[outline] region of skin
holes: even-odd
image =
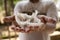
[[[29,32],[27,33],[34,31],[33,29],[32,31],[32,26],[26,26],[28,27],[25,27],[29,29],[27,31],[23,29],[21,29],[21,28],[17,23],[14,16],[7,16],[9,17],[5,17],[3,21],[8,23],[11,22],[12,22],[11,29],[18,32]],[[47,19],[47,16],[41,15],[36,16],[41,20],[41,22],[45,23],[43,24],[50,23],[55,23],[57,22],[53,19],[48,17]],[[38,29],[38,25],[37,27],[36,25],[34,29]],[[13,21],[13,19],[14,19],[14,20]]]
[[[39,0],[29,0],[30,2],[35,3],[39,2]]]

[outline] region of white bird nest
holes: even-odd
[[[41,27],[42,23],[43,24],[40,19],[37,18],[38,11],[36,9],[34,13],[31,14],[33,15],[27,15],[26,13],[22,14],[24,13],[17,13],[16,18],[15,16],[16,20],[16,23],[17,21],[18,25],[21,25],[19,26],[23,28],[27,26],[32,26],[33,27],[37,26]]]

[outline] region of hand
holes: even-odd
[[[21,28],[17,23],[15,19],[12,23],[11,28],[13,30],[19,32],[21,31]]]
[[[38,15],[38,17],[42,22],[46,24],[47,23],[51,23],[56,24],[56,20],[51,17],[50,17],[43,15]]]
[[[15,16],[8,16],[3,19],[4,23],[10,23],[11,22],[12,23],[11,28],[11,29],[15,31],[19,31],[20,29],[18,25],[15,20]]]
[[[46,25],[40,29],[43,31],[49,29],[51,30],[55,28],[56,24],[56,19],[54,19],[54,18],[42,15],[39,15],[38,18]],[[54,27],[49,27],[49,26],[53,26]],[[43,28],[43,29],[42,30],[42,28]]]
[[[2,20],[7,23],[11,22],[15,20],[15,16],[9,16],[7,17],[6,17]]]
[[[39,26],[33,26],[35,27],[31,26],[28,26],[24,28],[26,29],[22,29],[20,26],[20,25],[17,24],[16,20],[12,21],[12,23],[11,29],[15,30],[13,31],[22,32],[27,32],[27,33],[31,32],[35,30],[36,32],[39,28]],[[10,19],[11,21],[11,18]]]
[[[14,31],[20,32],[31,33],[29,32],[39,31],[40,29],[40,27],[35,25],[36,26],[31,26],[29,25],[25,27],[22,29],[22,27],[19,27],[21,26],[17,24],[15,20],[12,24],[11,29],[15,30]]]
[[[14,16],[8,16],[10,17],[5,17],[4,20],[4,22],[13,22],[11,27],[14,31],[21,32],[29,32],[27,33],[34,31],[35,30],[36,31],[40,28],[38,26],[32,27],[33,26],[28,26],[24,29],[20,29],[22,28],[16,23],[15,18]],[[37,17],[40,19],[42,19],[40,20],[44,23],[50,22],[51,23],[55,23],[57,22],[53,19],[49,17],[42,15]]]

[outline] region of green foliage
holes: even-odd
[[[5,15],[10,15],[13,14],[14,5],[16,5],[16,4],[18,1],[21,1],[21,0],[0,0],[0,12],[2,12],[5,11],[6,12]],[[5,2],[5,1],[7,1]],[[6,11],[7,11],[7,12]]]
[[[59,0],[54,0],[55,3],[59,2],[57,1]]]
[[[4,0],[0,0],[0,7],[3,3],[1,2]]]
[[[22,1],[20,0],[14,0],[14,4],[16,4],[18,1]]]
[[[0,11],[3,10],[3,0],[0,0]]]

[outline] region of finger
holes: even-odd
[[[20,27],[20,25],[17,25],[19,24],[15,21],[14,21],[11,23],[17,27]]]
[[[36,31],[38,31],[39,27],[40,26],[35,26],[34,29]]]
[[[20,29],[19,32],[25,32],[25,29]]]
[[[55,21],[54,19],[50,17],[48,20],[49,23],[56,23],[56,19]]]
[[[9,16],[5,18],[8,19],[12,21],[16,20],[15,19],[15,16],[13,15],[14,16]]]
[[[32,27],[31,26],[27,26],[25,29],[25,32],[28,33],[30,32]]]
[[[41,22],[46,23],[45,18],[41,18],[41,20],[40,18]]]
[[[16,26],[15,31],[20,32],[22,32],[20,30],[22,29],[18,27],[17,28]]]
[[[53,19],[53,23],[57,24],[55,23],[57,23],[56,19]]]
[[[40,22],[46,23],[47,21],[47,17],[44,15],[38,15],[38,18],[42,21]]]
[[[23,32],[24,30],[18,27],[12,27],[12,31],[13,30],[17,32]]]
[[[3,21],[5,22],[9,22],[12,21],[8,18],[4,18]]]
[[[27,26],[26,31],[28,33],[35,31],[33,30],[35,29],[31,26]]]
[[[53,19],[52,18],[48,18],[48,22],[52,22]]]
[[[11,29],[14,30],[17,28],[15,26],[11,26]]]
[[[17,31],[21,28],[14,26],[16,25],[12,25],[11,28],[12,30]]]
[[[29,33],[30,32],[30,28],[28,27],[26,27],[25,30],[26,33]]]
[[[15,31],[20,32],[26,32],[24,31],[26,30],[21,27],[16,26],[15,29]]]
[[[4,22],[11,22],[15,20],[15,16],[14,15],[12,16],[8,16],[3,19]]]
[[[13,16],[15,15],[11,16],[12,21],[15,21],[15,16]]]
[[[42,17],[40,18],[43,23],[46,23],[47,22],[47,18],[46,17]]]

